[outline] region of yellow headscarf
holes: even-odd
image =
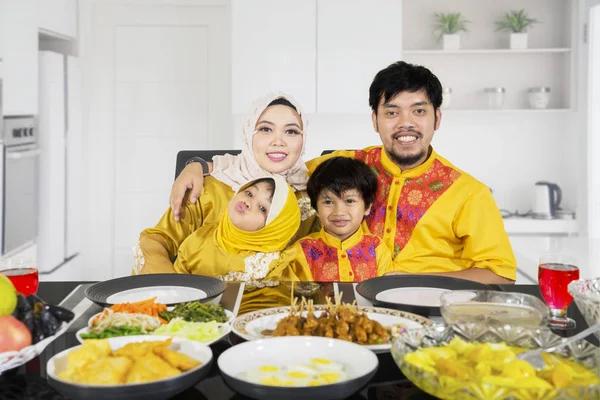
[[[277,176],[268,176],[275,181],[275,188],[266,225],[260,230],[252,232],[243,231],[232,224],[227,209],[224,213],[219,223],[215,234],[217,243],[226,253],[237,254],[243,251],[252,251],[268,253],[283,250],[293,238],[300,225],[300,212],[295,194],[284,178]],[[254,180],[241,187],[240,191],[252,184]]]

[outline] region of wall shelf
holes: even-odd
[[[554,219],[552,220],[540,220],[529,218],[505,218],[504,221],[505,229],[509,235],[522,234],[540,235],[553,234],[561,234],[565,235],[578,233],[578,225],[577,220]]]
[[[509,55],[544,54],[552,54],[571,53],[571,48],[532,48],[530,49],[517,50],[505,49],[470,49],[452,50],[430,49],[406,50],[402,51],[404,55],[431,55],[435,56],[452,55]]]

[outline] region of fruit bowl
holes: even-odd
[[[26,298],[19,294],[17,298],[17,305],[12,315],[4,315],[0,317],[0,350],[0,373],[15,368],[24,364],[40,354],[48,344],[67,330],[70,322],[74,319],[74,313],[64,308],[46,303],[35,295],[31,295]]]
[[[595,325],[600,323],[600,278],[594,278],[592,279],[572,281],[568,286],[568,291],[574,299],[577,306],[589,326]],[[595,335],[600,339],[600,333],[596,331]]]
[[[493,347],[502,342],[509,346],[515,346],[530,349],[546,348],[560,343],[563,339],[546,328],[529,328],[505,325],[496,327],[477,324],[440,325],[409,330],[396,338],[392,347],[392,356],[404,375],[423,391],[442,399],[476,400],[515,399],[554,399],[567,400],[600,398],[600,383],[562,388],[542,388],[537,385],[527,384],[523,378],[508,384],[497,376],[487,381],[471,376],[458,377],[439,372],[439,368],[431,371],[407,361],[405,357],[419,350],[446,345],[455,338],[459,338],[468,343],[490,343]],[[555,353],[543,353],[559,355],[572,362],[582,365],[591,371],[592,376],[600,370],[600,351],[592,344],[582,339],[564,349],[559,350]]]

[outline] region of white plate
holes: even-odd
[[[452,290],[427,287],[404,287],[385,290],[377,294],[375,298],[380,301],[390,303],[414,305],[432,307],[440,307],[441,303],[440,299],[441,295]]]
[[[152,286],[126,290],[115,293],[109,296],[106,300],[107,303],[113,304],[142,301],[151,298],[156,297],[155,302],[166,304],[172,304],[200,300],[207,297],[207,293],[201,289],[179,286]]]
[[[268,338],[272,336],[265,336],[261,332],[266,329],[275,329],[278,322],[289,314],[290,306],[286,307],[280,307],[261,310],[239,316],[232,323],[232,329],[234,333],[243,338],[250,341]],[[378,322],[385,327],[397,324],[402,324],[408,329],[422,328],[425,325],[429,325],[433,322],[426,318],[403,311],[374,307],[358,307],[358,310],[366,313],[369,318]],[[391,350],[391,341],[390,343],[378,345],[364,345],[364,347],[376,352],[385,352]],[[315,316],[319,316],[322,311],[327,309],[327,305],[315,305]]]
[[[225,309],[224,311],[229,320],[220,327],[221,331],[221,335],[217,338],[211,341],[207,342],[198,342],[208,345],[215,343],[221,340],[229,334],[232,330],[230,323],[234,316],[232,312]],[[82,328],[76,332],[76,338],[81,344],[85,339],[81,338],[80,334],[85,334],[90,333],[89,327],[93,319],[97,316],[103,312],[101,312],[91,317],[88,321],[88,327]],[[150,334],[144,336],[155,336]],[[168,309],[172,309],[174,307],[168,307]]]

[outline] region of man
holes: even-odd
[[[356,151],[337,151],[307,162],[310,173],[321,163],[332,156],[350,156],[364,161],[378,175],[379,187],[375,201],[366,220],[371,232],[381,237],[392,250],[395,270],[399,273],[428,273],[473,280],[485,283],[513,283],[516,277],[516,262],[499,211],[488,187],[457,168],[436,153],[430,145],[435,131],[439,128],[441,121],[442,86],[437,77],[426,68],[399,61],[382,70],[375,76],[369,91],[369,102],[372,109],[373,128],[378,132],[383,145]],[[193,188],[191,198],[197,197],[195,178],[203,173],[196,162],[188,166],[189,172],[180,176],[173,186],[171,202],[174,214],[178,215],[186,188]]]

